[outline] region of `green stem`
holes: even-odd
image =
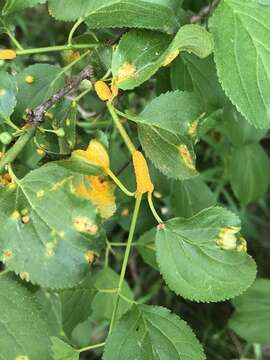
[[[148,200],[149,206],[153,215],[159,224],[163,223],[162,219],[161,219],[157,213],[153,204],[152,195],[152,193],[148,192]]]
[[[22,151],[25,146],[32,137],[34,134],[36,129],[35,126],[31,126],[23,133],[12,147],[7,151],[3,157],[0,162],[0,172],[1,174],[4,170],[6,165],[7,165],[13,162],[21,151]]]
[[[7,32],[6,32],[8,36],[13,43],[19,51],[20,51],[24,50],[20,43],[17,40],[8,29]]]
[[[73,101],[76,103],[83,97],[89,93],[89,92],[93,90],[92,83],[90,87],[85,90],[75,98],[74,99]]]
[[[110,325],[109,334],[112,332],[116,320],[119,303],[120,297],[120,293],[121,293],[124,280],[128,263],[128,261],[131,249],[136,226],[140,207],[142,196],[142,194],[138,194],[135,204],[134,211],[132,219],[128,238],[127,243],[127,245],[121,270],[119,282],[118,287],[118,292],[116,300],[114,307]]]
[[[105,342],[101,343],[100,343],[86,347],[82,348],[77,350],[77,352],[81,353],[82,352],[91,350],[99,348],[104,346],[105,344]]]
[[[20,50],[15,53],[18,55],[25,55],[41,53],[52,52],[62,51],[66,50],[79,49],[84,49],[95,48],[96,46],[96,44],[74,44],[72,45],[61,45],[48,47],[34,48],[30,49],[26,49]]]
[[[106,171],[108,175],[115,183],[127,196],[134,197],[135,193],[134,191],[133,193],[126,189],[126,188],[114,173],[109,169],[106,170]]]
[[[262,351],[261,346],[260,344],[255,344],[253,345],[255,358],[257,360],[261,360],[263,359],[262,355]]]
[[[136,150],[135,146],[134,145],[121,122],[116,112],[114,107],[111,102],[107,102],[107,107],[117,128],[125,143],[131,154],[132,155]]]
[[[71,29],[71,30],[68,37],[68,45],[71,46],[72,46],[72,42],[73,36],[78,27],[83,23],[85,19],[84,17],[80,17],[77,21],[73,26]]]

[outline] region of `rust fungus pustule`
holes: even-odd
[[[98,230],[98,226],[92,222],[89,218],[85,217],[76,217],[74,220],[74,226],[76,230],[83,233],[87,233],[93,235],[95,235],[96,234]]]
[[[166,226],[164,223],[159,224],[157,226],[157,230],[165,230]]]
[[[94,252],[90,250],[88,251],[86,251],[84,255],[84,257],[88,264],[92,265],[96,260],[97,256],[98,255]]]

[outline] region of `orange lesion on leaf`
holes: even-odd
[[[152,193],[154,189],[154,186],[151,180],[147,163],[144,156],[143,155],[140,151],[135,151],[133,154],[133,163],[134,167],[137,186],[137,193],[141,193],[142,194],[148,192]]]
[[[195,170],[195,168],[191,154],[186,145],[182,144],[179,147],[179,152],[185,163],[190,169]]]
[[[20,272],[19,275],[21,279],[22,280],[28,282],[30,281],[30,274],[28,272],[22,271],[24,272]]]
[[[112,216],[116,209],[114,190],[115,190],[115,185],[110,181],[101,177],[97,176],[88,176],[81,181],[80,184],[75,186],[76,192],[84,198],[89,199],[97,208],[100,214],[104,218],[108,218]]]
[[[19,356],[18,356],[14,359],[17,360],[29,360],[29,357],[25,355],[21,355]]]
[[[167,66],[172,63],[179,54],[180,52],[180,50],[176,49],[178,50],[173,51],[165,60],[162,65],[162,66],[166,67],[164,66]]]
[[[136,73],[136,69],[135,65],[131,64],[132,63],[125,62],[119,67],[116,78],[116,83],[119,83],[123,81],[127,80],[133,77],[134,77],[135,73]]]
[[[3,263],[5,263],[12,258],[13,254],[13,251],[9,249],[7,249],[3,251],[2,258]]]
[[[82,233],[87,233],[95,236],[98,230],[98,226],[92,222],[92,220],[86,217],[82,216],[83,217],[79,216],[74,219],[74,226],[76,230]]]
[[[95,261],[97,257],[97,255],[94,251],[88,250],[90,251],[86,251],[84,255],[84,257],[88,264],[92,265]]]
[[[225,227],[221,229],[216,240],[216,244],[221,248],[225,250],[235,250],[237,247],[237,238],[236,234],[239,232],[240,228],[236,227]]]

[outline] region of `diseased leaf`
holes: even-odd
[[[138,360],[188,360],[192,359],[201,360],[206,359],[202,347],[195,336],[193,332],[185,322],[165,308],[155,306],[141,305],[134,305],[130,311],[121,319],[109,337],[106,343],[103,360]]]
[[[22,179],[17,181],[17,185],[13,184],[1,190],[0,199],[1,212],[0,217],[0,250],[1,258],[6,264],[8,268],[20,274],[21,278],[48,288],[60,288],[71,287],[79,283],[86,275],[95,257],[99,255],[104,242],[104,236],[99,217],[95,208],[90,201],[82,199],[74,193],[72,173],[52,163],[31,172]]]
[[[16,82],[15,77],[14,77],[3,71],[0,71],[0,124],[12,114],[14,109],[16,105],[17,86]]]
[[[0,306],[1,310],[0,315],[0,360],[29,359],[51,360],[50,349],[50,336],[54,335],[51,331],[47,322],[47,318],[46,314],[41,312],[40,306],[34,294],[29,290],[18,282],[15,278],[8,276],[1,276],[0,283]]]
[[[256,201],[264,196],[269,186],[270,180],[270,162],[268,156],[260,144],[254,143],[235,148],[232,153],[229,172],[230,180],[233,190],[236,196],[242,204],[247,204],[253,201]]]
[[[79,352],[77,351],[72,347],[71,346],[60,339],[56,337],[53,337],[51,338],[52,346],[53,360],[79,360]]]
[[[62,87],[64,86],[64,73],[60,67],[54,65],[44,64],[36,64],[30,66],[26,68],[21,72],[17,76],[18,90],[17,105],[16,110],[20,115],[24,113],[27,109],[29,110],[34,108],[40,104],[49,97]]]
[[[20,11],[30,7],[36,6],[38,4],[43,4],[48,0],[7,0],[3,8],[2,13],[4,16],[12,14],[12,13]]]
[[[270,61],[270,48],[267,40],[270,35],[270,8],[262,5],[258,1],[250,0],[223,0],[215,12],[210,22],[210,29],[214,36],[215,44],[214,54],[219,78],[226,93],[232,102],[237,108],[247,119],[250,123],[259,128],[270,128],[270,73],[268,65]]]
[[[93,318],[97,320],[110,320],[112,316],[113,311],[117,296],[117,292],[110,292],[107,290],[114,290],[118,288],[119,280],[119,275],[109,268],[105,268],[97,273],[94,278],[94,285],[97,292],[92,302]],[[117,315],[118,320],[131,306],[131,304],[121,298],[119,304]],[[133,294],[130,289],[126,281],[124,281],[122,291],[122,295],[131,300],[133,300]]]
[[[177,14],[180,7],[178,0],[139,0],[135,2],[132,0],[88,0],[87,2],[84,0],[49,0],[49,10],[50,14],[59,20],[75,20],[82,16],[86,17],[86,23],[89,28],[113,28],[126,27],[145,28],[159,30],[169,33],[173,33],[179,26]]]
[[[195,156],[193,148],[193,143],[197,137],[197,131],[199,120],[205,115],[201,111],[201,105],[196,96],[192,93],[176,91],[160,95],[147,105],[143,112],[136,117],[128,117],[138,124],[139,139],[146,154],[160,171],[169,177],[177,179],[185,179],[197,175],[195,164]]]
[[[132,30],[122,37],[116,50],[113,55],[112,62],[112,69],[114,80],[118,87],[124,90],[128,89],[132,89],[140,85],[154,75],[160,67],[169,65],[181,52],[185,51],[194,53],[198,57],[203,58],[207,57],[213,50],[213,43],[211,34],[207,32],[204,28],[198,25],[183,25],[172,40],[170,42],[170,37],[160,34],[155,34],[148,31],[138,30]]]
[[[177,218],[169,220],[157,228],[156,241],[157,259],[161,273],[169,287],[179,295],[191,300],[209,302],[222,301],[236,296],[240,294],[250,286],[254,280],[256,275],[256,265],[254,261],[245,251],[245,240],[238,235],[240,228],[240,221],[238,217],[229,211],[222,208],[215,207],[204,210],[189,219]]]
[[[258,279],[244,294],[234,299],[233,304],[236,309],[229,322],[229,326],[240,336],[250,343],[270,344],[270,279]]]

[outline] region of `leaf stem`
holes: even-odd
[[[34,134],[36,129],[35,126],[28,126],[25,131],[19,138],[16,142],[5,154],[0,161],[0,175],[4,170],[6,165],[7,165],[13,162],[21,151],[22,151],[25,146],[32,137]]]
[[[121,270],[119,282],[118,287],[118,292],[116,300],[114,307],[110,325],[109,334],[111,333],[115,324],[119,304],[120,296],[125,276],[132,244],[133,239],[137,222],[140,207],[142,196],[142,194],[138,194],[136,200],[132,219],[128,238],[127,243],[127,245]]]
[[[76,350],[76,351],[80,353],[83,352],[99,348],[104,346],[105,344],[105,342],[101,342],[103,343],[97,343],[99,344],[92,345]]]
[[[115,125],[116,126],[126,145],[131,154],[132,155],[136,149],[134,145],[124,127],[121,123],[119,118],[116,112],[114,107],[111,102],[107,102],[107,107],[111,115]]]
[[[72,40],[75,32],[79,26],[83,23],[85,19],[84,17],[80,17],[75,23],[71,29],[68,37],[68,45],[71,46],[72,46]]]
[[[111,170],[112,169],[107,169],[106,171],[108,175],[115,183],[127,196],[134,197],[135,193],[136,192],[131,192],[127,189],[126,188],[119,179]]]
[[[46,47],[35,48],[19,50],[15,53],[18,55],[25,55],[41,53],[52,52],[62,51],[66,50],[79,49],[85,49],[94,48],[98,45],[96,44],[73,44],[71,45],[62,45]]]
[[[154,206],[152,198],[152,193],[150,192],[148,192],[148,203],[151,211],[153,215],[159,224],[162,224],[163,222],[162,220],[157,213]]]

